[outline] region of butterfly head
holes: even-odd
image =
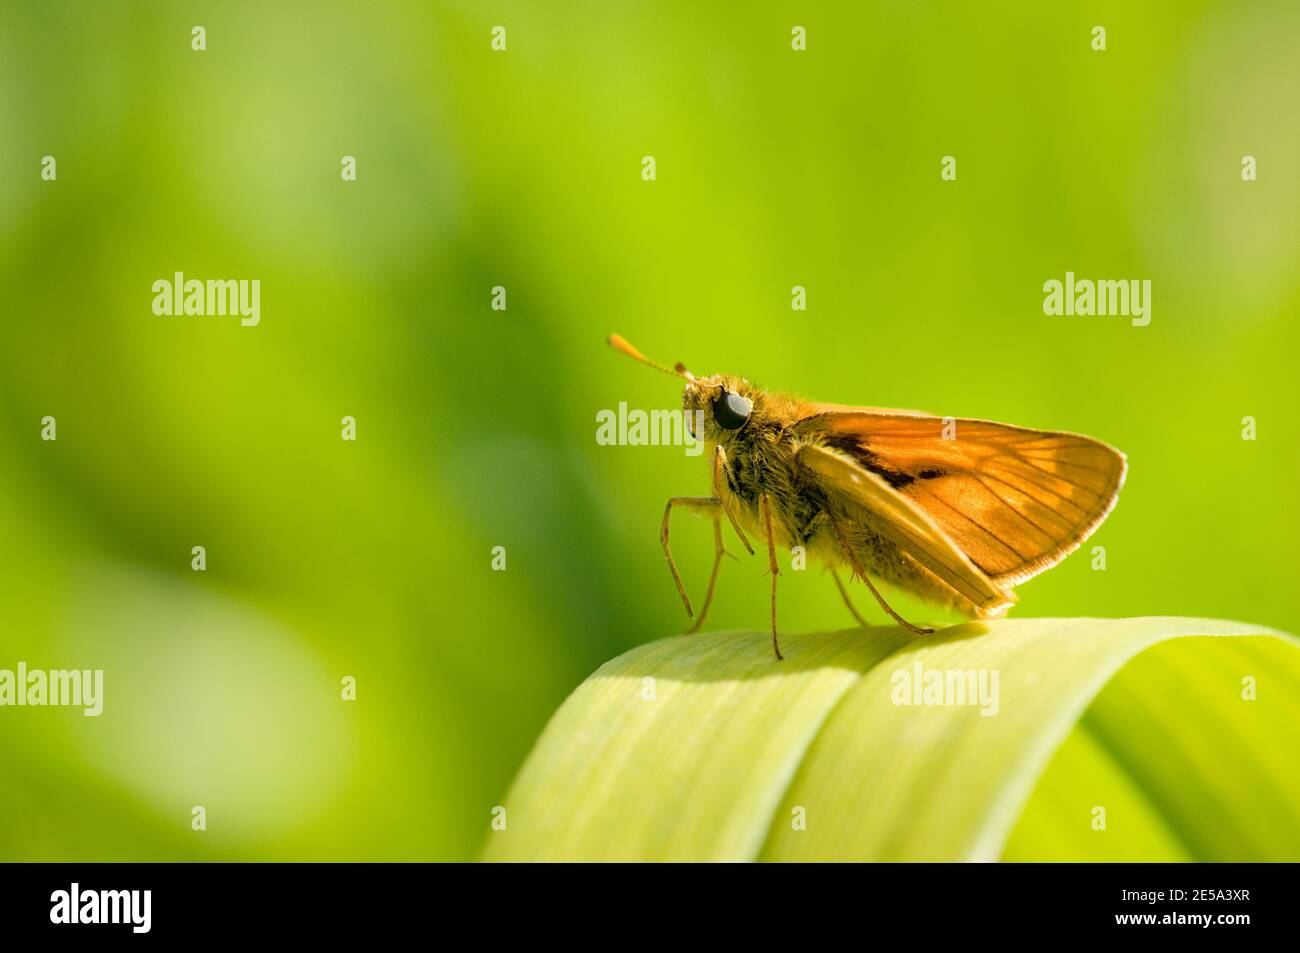
[[[609,345],[646,365],[684,380],[683,408],[687,413],[687,423],[697,438],[702,435],[695,433],[697,419],[704,422],[704,439],[719,442],[744,428],[753,416],[756,400],[761,397],[758,391],[741,378],[721,374],[699,379],[680,363],[671,368],[647,358],[616,333],[609,338]]]
[[[698,418],[704,421],[704,438],[715,441],[724,440],[727,435],[740,431],[753,418],[756,393],[745,380],[730,375],[717,375],[688,381],[683,394],[683,407],[692,426]]]

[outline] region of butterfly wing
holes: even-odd
[[[1077,434],[1033,430],[987,421],[848,408],[825,410],[804,418],[795,426],[802,437],[841,453],[923,510],[967,558],[997,586],[1015,586],[1054,565],[1075,549],[1095,530],[1114,506],[1127,469],[1124,455],[1106,444]]]
[[[882,415],[896,415],[930,417],[935,416],[927,412],[915,410],[883,408],[863,406],[813,402],[805,403],[805,409],[814,414],[833,413],[866,413]]]
[[[998,615],[1014,602],[1014,595],[988,578],[920,506],[893,488],[883,479],[839,452],[814,444],[805,444],[796,454],[797,463],[815,475],[821,488],[837,503],[836,509],[859,514],[860,527],[892,544],[907,558],[918,564],[956,593],[959,599],[981,615]]]

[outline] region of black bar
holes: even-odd
[[[702,921],[706,932],[732,938],[763,931],[778,920],[816,935],[850,927],[866,943],[901,930],[929,942],[941,937],[988,939],[1002,933],[1048,938],[1140,935],[1146,939],[1206,936],[1220,942],[1294,932],[1293,901],[1296,865],[1205,864],[1201,865],[724,865],[510,865],[346,864],[59,864],[3,865],[0,917],[6,939],[73,940],[79,943],[284,938],[297,940],[398,939],[419,928],[452,943],[450,929],[473,926],[485,942],[506,930],[537,930],[537,939],[565,932],[597,942],[641,935],[650,938]],[[53,923],[52,917],[69,919],[74,882],[85,915],[119,912],[117,924]],[[148,931],[144,927],[144,891],[149,891]]]

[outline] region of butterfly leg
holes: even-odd
[[[721,501],[715,498],[699,498],[675,497],[668,500],[663,517],[660,536],[665,555],[675,584],[689,616],[696,617],[670,549],[670,526],[671,514],[675,506],[710,510],[713,515],[715,546],[715,558],[704,603],[699,617],[690,632],[697,631],[707,613],[712,601],[721,559],[725,552],[722,545],[720,517]]]
[[[703,604],[695,622],[687,632],[693,634],[699,631],[707,615],[714,597],[716,584],[723,556],[728,555],[723,545],[721,515],[715,510],[713,517],[713,529],[715,552],[706,592]]]
[[[934,632],[933,628],[914,625],[901,617],[887,602],[874,585],[861,565],[838,524],[832,519],[831,524],[855,576],[861,579],[867,586],[877,601],[890,617],[903,627],[915,634],[930,634]]]
[[[769,564],[769,572],[771,576],[771,590],[770,619],[772,643],[777,660],[784,660],[779,648],[777,633],[776,608],[777,578],[779,574],[770,503],[767,495],[763,493],[760,497],[760,507],[764,523],[767,540]]]
[[[844,584],[840,578],[834,566],[828,566],[831,575],[848,609],[860,626],[866,628],[868,624],[855,607]]]
[[[713,484],[715,495],[721,500],[723,487],[726,482],[724,478],[727,473],[727,459],[725,451],[719,444],[715,449],[713,472]],[[732,512],[724,507],[734,530],[750,555],[754,555],[754,550]]]

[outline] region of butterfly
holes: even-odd
[[[771,580],[770,626],[774,653],[781,659],[776,620],[777,548],[798,546],[827,565],[851,613],[864,626],[836,569],[844,566],[867,587],[885,612],[906,629],[922,635],[934,630],[906,621],[889,605],[872,578],[977,619],[1003,616],[1016,601],[1015,587],[1057,564],[1092,534],[1114,507],[1128,468],[1123,453],[1093,438],[1071,433],[1030,429],[984,420],[932,416],[919,412],[812,402],[762,389],[733,374],[696,377],[679,364],[671,369],[647,358],[616,334],[608,344],[634,359],[684,380],[683,408],[704,432],[692,434],[711,450],[712,496],[670,498],[661,525],[661,542],[676,587],[697,631],[711,606],[723,555],[722,518],[726,518],[750,554],[755,553],[745,529],[765,542]],[[694,509],[712,515],[715,553],[704,602],[696,615],[670,550],[670,520],[676,508]]]

